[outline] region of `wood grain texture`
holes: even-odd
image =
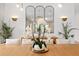
[[[41,54],[32,52],[31,45],[0,45],[0,55],[3,56],[79,56],[79,45],[77,44],[73,45],[75,44],[69,45],[70,44],[65,44],[63,45],[48,45],[48,47],[49,51],[45,53],[43,53]]]

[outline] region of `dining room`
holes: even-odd
[[[79,56],[79,3],[0,3],[0,56]]]

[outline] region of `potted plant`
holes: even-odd
[[[45,50],[47,47],[46,43],[43,41],[43,38],[41,39],[42,29],[44,29],[44,31],[43,31],[43,37],[44,37],[44,33],[45,33],[45,25],[39,24],[39,26],[38,26],[37,31],[38,31],[38,37],[37,38],[35,38],[33,33],[33,39],[32,39],[35,42],[33,43],[33,49],[37,51],[42,51]],[[42,27],[43,26],[43,28]],[[42,28],[42,29],[41,28]]]
[[[61,42],[66,43],[70,43],[70,40],[73,39],[74,36],[75,35],[70,32],[73,30],[77,30],[79,29],[70,27],[71,24],[67,22],[67,17],[62,17],[63,24],[62,22],[62,24],[63,32],[59,32],[59,35],[63,35],[63,39],[62,37],[63,41]]]
[[[10,38],[12,36],[12,32],[14,28],[9,27],[6,23],[2,22],[2,27],[0,31],[0,35],[3,39],[1,43],[5,43],[6,41],[6,39]]]

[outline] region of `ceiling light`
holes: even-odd
[[[18,3],[16,6],[18,9],[20,7]]]
[[[23,8],[20,8],[21,11],[23,11]]]
[[[61,8],[62,8],[62,4],[58,4],[58,7]]]
[[[45,20],[48,20],[46,17]]]

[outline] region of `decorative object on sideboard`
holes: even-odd
[[[6,41],[6,39],[8,39],[12,36],[12,32],[14,28],[12,28],[2,21],[2,27],[0,31],[0,35],[3,39],[1,43],[5,43]]]
[[[12,19],[13,21],[17,21],[18,16],[17,18],[17,16],[12,16]]]

